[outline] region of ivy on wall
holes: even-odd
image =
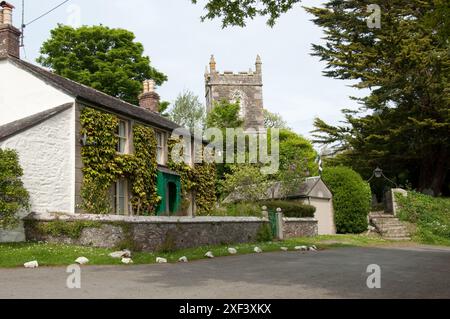
[[[171,155],[174,145],[180,141],[177,139],[170,139],[168,144],[169,146],[169,156],[168,167],[180,175],[183,200],[186,202],[189,201],[189,194],[193,193],[195,197],[195,201],[197,208],[196,216],[204,216],[209,214],[214,208],[216,201],[215,183],[216,171],[215,164],[207,163],[196,164],[192,167],[183,162],[181,163],[176,163],[171,159]],[[180,153],[181,157],[184,154]]]
[[[83,186],[81,192],[82,201],[81,208],[90,213],[99,214],[112,214],[112,207],[109,194],[110,186],[121,178],[125,178],[131,182],[132,197],[131,201],[134,213],[138,215],[149,215],[154,213],[157,206],[161,199],[157,194],[156,183],[157,169],[156,152],[157,144],[155,134],[152,128],[141,125],[133,125],[133,136],[134,154],[119,154],[116,150],[118,139],[116,134],[119,121],[115,115],[99,111],[86,107],[80,113],[81,135],[86,137],[86,145],[82,147],[81,154],[84,166],[83,171]]]

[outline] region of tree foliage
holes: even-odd
[[[271,128],[288,129],[288,125],[286,121],[284,120],[280,114],[271,112],[266,109],[263,110],[264,118],[264,122],[265,128]]]
[[[353,167],[368,178],[375,166],[382,166],[387,173],[399,182],[411,182],[415,188],[437,195],[443,193],[450,166],[450,86],[449,82],[450,68],[450,48],[448,35],[449,15],[449,2],[440,0],[427,1],[415,0],[385,0],[376,2],[381,8],[381,28],[369,28],[366,21],[370,14],[366,9],[370,1],[335,0],[326,2],[325,7],[306,8],[314,17],[314,23],[325,31],[325,45],[313,45],[313,54],[328,64],[324,75],[337,79],[354,80],[356,88],[370,90],[367,96],[359,100],[361,107],[358,111],[344,110],[345,124],[338,126],[332,126],[319,119],[315,121],[315,143],[334,145],[337,156],[333,160]]]
[[[24,187],[21,178],[23,175],[23,171],[20,165],[18,155],[15,151],[6,149],[6,150],[0,149],[0,229],[5,228],[10,228],[16,225],[18,221],[18,214],[20,210],[29,208],[29,195],[27,191]]]
[[[241,164],[239,165],[231,165],[231,173],[226,173],[222,184],[222,189],[225,194],[231,194],[234,196],[233,201],[240,202],[254,202],[263,199],[268,187],[267,180],[267,176],[262,174],[260,169],[257,165]]]
[[[134,104],[138,104],[138,97],[142,90],[142,82],[147,79],[154,79],[159,86],[166,81],[167,77],[150,65],[149,57],[143,55],[144,49],[141,43],[135,41],[135,36],[132,32],[122,29],[112,29],[105,26],[84,26],[76,29],[65,25],[58,25],[51,33],[51,38],[44,43],[40,50],[41,56],[36,60],[42,65],[49,68],[57,74],[94,88],[103,92]]]
[[[280,16],[280,15],[290,10],[295,4],[300,2],[300,0],[248,0],[240,1],[218,0],[208,0],[205,6],[206,14],[202,17],[202,21],[209,19],[222,18],[222,27],[224,28],[228,26],[238,26],[242,27],[246,26],[246,20],[253,19],[258,16],[268,16],[267,24],[272,27]],[[191,0],[196,5],[199,1],[197,0]]]
[[[206,126],[209,128],[217,128],[221,129],[232,128],[237,128],[242,127],[244,123],[239,114],[240,112],[240,107],[239,102],[235,103],[231,103],[223,99],[222,101],[214,103],[212,110],[208,113],[206,121]]]
[[[203,129],[205,122],[205,109],[198,97],[192,91],[186,91],[178,95],[173,107],[169,113],[169,118],[176,123],[193,131],[196,129]]]

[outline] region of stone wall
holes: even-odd
[[[304,237],[310,237],[317,236],[318,232],[318,221],[313,218],[283,218],[283,237],[284,239]]]
[[[193,218],[183,217],[179,218],[167,217],[135,217],[113,216],[82,215],[74,216],[43,216],[33,215],[27,217],[25,221],[26,239],[30,241],[39,241],[108,248],[126,248],[141,251],[155,251],[163,249],[181,249],[209,245],[217,245],[255,242],[262,226],[268,223],[268,219],[263,219],[251,217],[201,217]]]

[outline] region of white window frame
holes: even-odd
[[[167,161],[167,136],[165,132],[161,131],[155,131],[156,138],[157,142],[157,155],[156,153],[157,159],[157,163],[160,165],[166,165]]]
[[[118,142],[116,148],[117,153],[122,154],[128,154],[129,152],[129,129],[130,125],[128,121],[127,120],[119,119],[116,136],[117,136],[118,140]],[[121,135],[120,130],[121,124],[124,124],[124,133],[125,134]]]
[[[131,215],[130,199],[129,195],[128,182],[128,180],[123,178],[118,180],[113,184],[113,211],[115,215],[123,216],[127,216]],[[120,212],[120,199],[122,199],[123,197],[124,203],[124,210]],[[120,185],[122,182],[123,194],[119,194],[120,192]]]

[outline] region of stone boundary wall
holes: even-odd
[[[283,235],[282,235],[284,239],[304,237],[313,237],[318,235],[318,220],[311,218],[283,218],[283,225],[282,227],[283,231]]]
[[[263,227],[269,223],[266,218],[242,217],[198,217],[194,218],[184,217],[136,217],[114,216],[84,215],[63,216],[49,215],[30,215],[25,220],[26,241],[35,241],[107,248],[128,249],[151,252],[155,251],[191,248],[210,245],[219,245],[255,242],[259,233]]]
[[[202,246],[235,244],[256,242],[259,234],[269,223],[268,218],[244,217],[136,217],[95,215],[72,215],[50,214],[41,215],[31,214],[24,219],[26,241],[32,241],[120,249],[126,249],[151,252],[165,250],[175,250]],[[312,218],[281,218],[280,229],[283,238],[309,237],[316,236],[318,231],[318,221]]]

